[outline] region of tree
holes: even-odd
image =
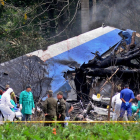
[[[75,0],[77,1],[72,0],[66,1],[49,0],[49,1],[44,0],[42,1],[30,1],[29,3],[26,1],[20,1],[20,2],[15,0],[11,2],[10,0],[1,2],[5,4],[0,4],[0,11],[1,9],[0,18],[1,16],[0,25],[0,49],[2,53],[1,54],[1,62],[5,62],[6,61],[23,55],[30,52],[40,49],[44,49],[46,50],[48,45],[53,44],[59,41],[61,41],[70,37],[74,35],[75,31],[73,34],[72,29],[78,10],[78,8],[80,0]]]
[[[89,31],[89,0],[81,0],[81,23],[82,33]]]

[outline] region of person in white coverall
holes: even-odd
[[[120,98],[120,94],[118,91],[112,98],[112,107],[114,111],[113,118],[112,119],[113,121],[117,121],[118,117],[120,116],[120,112],[122,101]],[[125,113],[124,118],[127,122],[128,120],[127,115]]]
[[[15,116],[15,113],[9,108],[13,108],[15,107],[11,104],[10,100],[11,100],[10,94],[14,91],[12,90],[14,89],[10,88],[3,94],[2,95],[1,100],[0,109],[4,117],[5,122],[6,120],[13,121],[13,120]]]

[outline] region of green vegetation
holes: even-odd
[[[53,130],[54,126],[52,127],[45,127],[35,124],[26,124],[28,125],[22,124],[17,124],[14,123],[10,124],[5,124],[0,126],[0,139],[3,140],[28,140],[74,140],[138,140],[140,139],[140,135],[139,131],[140,125],[139,123],[131,124],[95,124],[81,125],[81,126],[70,124],[68,127],[64,128],[62,128],[59,124],[56,128],[56,135],[53,134]]]
[[[79,29],[78,31],[73,33],[72,30],[71,32],[73,26],[74,30],[76,28],[73,23],[75,20],[77,11],[76,10],[76,5],[78,0],[70,0],[70,3],[61,1],[57,2],[57,0],[52,1],[52,0],[47,1],[45,0],[30,0],[32,1],[24,0],[19,1],[17,0],[0,0],[0,63],[3,62],[10,60],[28,53],[31,52],[41,49],[46,50],[49,45],[66,39],[77,34],[78,36],[79,32]],[[70,21],[72,20],[73,22]]]

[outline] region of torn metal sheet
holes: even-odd
[[[89,120],[94,121],[101,120],[99,121],[107,120],[108,114],[108,109],[106,108],[101,107],[97,107],[93,102],[89,101],[88,103],[84,103],[80,101],[81,102],[75,103],[73,105],[74,109],[71,113],[70,116],[72,121],[73,120]],[[111,108],[110,112],[111,110],[110,114],[110,118],[114,117],[113,116],[113,113]]]
[[[90,111],[96,113],[99,115],[108,115],[108,109],[106,109],[94,106],[94,110]],[[113,116],[113,114],[114,113],[110,112],[110,116]]]
[[[99,99],[94,93],[92,96],[93,101],[101,102],[105,102],[109,104],[110,98],[101,96]]]
[[[94,94],[92,96],[93,101],[101,101],[101,96],[100,98],[96,98],[98,97]]]

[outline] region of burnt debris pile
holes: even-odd
[[[73,106],[74,106],[74,110],[72,112],[70,116],[71,116],[71,120],[80,121],[102,121],[107,120],[108,116],[108,109],[107,107],[109,106],[105,107],[105,105],[109,103],[108,100],[105,104],[104,99],[101,99],[101,101],[98,97],[98,101],[96,97],[96,99],[91,100],[93,101],[85,102],[79,101],[78,103],[74,103]],[[113,113],[112,108],[110,111],[110,116],[112,119]]]
[[[93,120],[105,120],[107,119],[108,111],[108,106],[110,110],[110,116],[112,116],[112,111],[109,106],[111,106],[111,100],[110,102],[111,95],[111,91],[112,93],[112,97],[117,91],[117,87],[120,86],[123,88],[125,84],[129,84],[129,87],[133,90],[135,95],[139,94],[140,80],[139,76],[140,74],[140,45],[137,43],[138,41],[137,33],[134,31],[128,29],[124,31],[122,31],[118,34],[122,37],[121,41],[111,48],[105,53],[102,55],[97,51],[93,53],[94,52],[90,52],[94,55],[93,59],[88,61],[88,63],[83,63],[80,67],[76,68],[72,71],[67,71],[64,75],[65,78],[69,80],[73,79],[75,84],[75,90],[77,95],[77,99],[81,102],[74,104],[75,105],[75,109],[72,114],[72,119],[83,120],[87,118]],[[82,102],[87,102],[87,105],[83,107]],[[112,91],[112,83],[114,83],[114,87]],[[100,95],[100,97],[97,96]]]
[[[75,70],[71,71],[67,71],[64,75],[65,78],[70,80],[72,77],[74,81],[76,89],[77,97],[80,101],[81,99],[88,100],[89,100],[93,94],[97,95],[99,93],[104,96],[108,97],[110,95],[111,91],[111,87],[112,87],[110,82],[107,82],[104,86],[104,88],[102,88],[103,85],[108,78],[111,77],[115,83],[116,86],[120,85],[129,84],[130,87],[134,92],[136,95],[139,91],[139,86],[140,80],[139,76],[140,72],[140,47],[138,43],[136,43],[136,32],[128,29],[126,31],[122,31],[118,34],[122,37],[122,40],[119,42],[113,47],[104,54],[102,56],[98,51],[94,53],[92,52],[94,54],[94,58],[93,59],[88,61],[88,63],[83,63],[79,68],[75,68]],[[116,74],[115,72],[117,70]]]

